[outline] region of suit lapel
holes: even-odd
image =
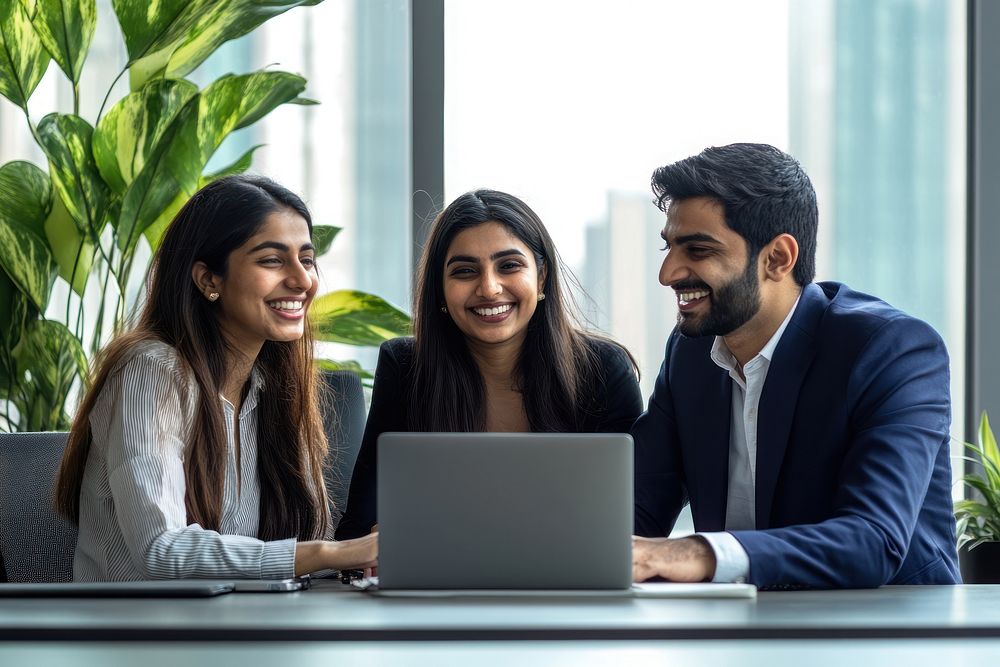
[[[698,415],[696,435],[691,439],[694,449],[696,495],[692,493],[692,510],[697,530],[705,532],[721,531],[725,529],[725,522],[728,486],[728,469],[732,390],[732,383],[728,374],[709,360],[710,368],[706,368],[691,377],[697,385],[691,395],[696,399],[697,406],[693,413]]]
[[[789,439],[800,389],[815,355],[815,336],[820,320],[828,302],[819,286],[810,283],[803,292],[795,313],[782,335],[770,364],[758,409],[755,499],[755,517],[757,530],[769,528],[771,511],[776,485]]]

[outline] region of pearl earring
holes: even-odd
[[[217,292],[212,292],[207,295],[207,297],[210,302],[214,302],[219,298],[220,294]]]
[[[537,299],[539,302],[545,299],[546,297],[545,293],[543,292],[542,292],[538,294]]]
[[[446,306],[441,306],[440,309],[441,312],[447,314],[448,312],[448,310]]]

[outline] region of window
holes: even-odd
[[[481,3],[447,0],[445,7],[445,199],[479,186],[516,193],[537,211],[588,294],[581,306],[590,323],[625,344],[641,362],[643,392],[648,398],[677,309],[672,294],[658,284],[660,212],[651,204],[650,175],[655,168],[696,153],[708,146],[740,141],[768,142],[798,157],[813,180],[820,203],[819,280],[837,280],[876,295],[932,324],[947,341],[952,358],[954,433],[962,434],[965,300],[965,4],[938,0],[872,3],[866,0],[656,1],[581,5],[570,1]]]

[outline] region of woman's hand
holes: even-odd
[[[378,545],[378,533],[374,532],[368,535],[355,539],[339,541],[318,541],[300,542],[296,545],[295,564],[295,575],[299,576],[326,569],[340,570],[373,568],[377,565]]]

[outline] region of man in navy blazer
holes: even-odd
[[[635,504],[634,573],[637,581],[656,576],[679,581],[747,581],[766,588],[849,588],[899,584],[949,584],[959,582],[951,493],[949,367],[944,342],[931,327],[877,299],[836,283],[814,283],[817,211],[814,187],[796,160],[769,145],[738,144],[712,149],[655,171],[652,187],[667,218],[662,235],[668,251],[658,278],[677,293],[679,313],[648,408],[631,429],[635,444]],[[697,535],[673,540],[666,538],[685,502],[690,502]]]

